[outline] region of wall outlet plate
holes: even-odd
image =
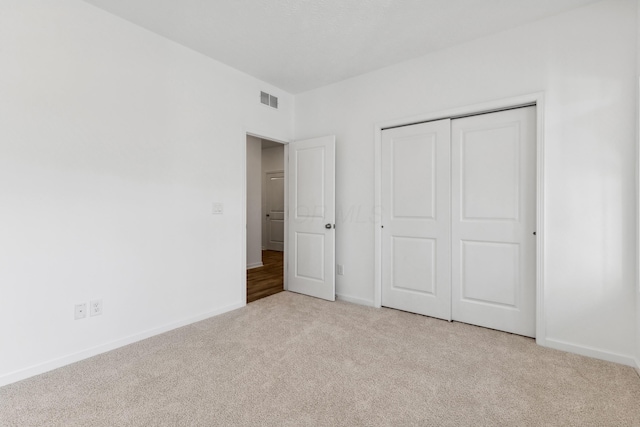
[[[222,214],[223,214],[223,204],[221,203],[213,203],[212,208],[212,213],[217,215]]]
[[[86,303],[82,303],[80,304],[76,304],[74,308],[74,319],[76,320],[81,319],[86,317],[87,309],[87,305]]]
[[[90,316],[97,316],[102,314],[103,308],[102,300],[92,300],[89,305],[90,311]]]

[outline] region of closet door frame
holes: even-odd
[[[546,340],[544,298],[544,176],[545,169],[544,160],[544,92],[539,92],[516,97],[508,98],[415,116],[396,119],[375,124],[374,128],[375,144],[375,208],[377,213],[374,217],[375,243],[374,284],[375,282],[374,306],[380,308],[382,291],[382,217],[380,212],[382,200],[382,149],[381,144],[382,130],[390,128],[443,119],[453,119],[472,115],[528,106],[536,106],[536,230],[537,234],[536,257],[536,344],[545,346]]]

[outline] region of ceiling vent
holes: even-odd
[[[265,92],[261,91],[260,94],[260,102],[265,105],[272,107],[276,109],[278,108],[278,98]]]

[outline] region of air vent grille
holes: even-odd
[[[260,91],[260,102],[263,104],[268,106],[269,104],[269,99],[270,95],[268,93]]]
[[[260,102],[265,105],[272,107],[276,109],[278,108],[278,98],[272,95],[262,91],[260,93]]]

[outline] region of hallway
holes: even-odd
[[[257,300],[283,291],[283,252],[268,250],[262,250],[263,267],[260,267],[247,270],[247,304]]]

